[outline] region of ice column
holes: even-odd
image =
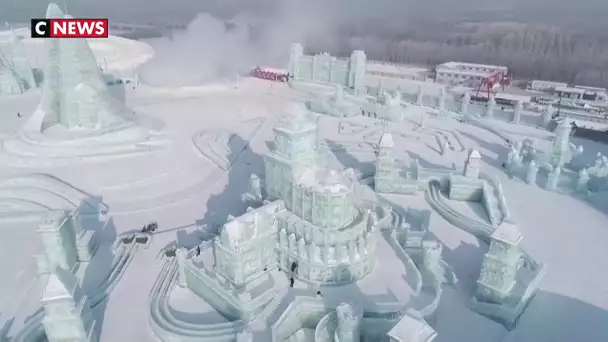
[[[549,104],[544,112],[542,116],[542,126],[546,128],[552,118],[554,111],[552,105]]]
[[[468,92],[466,92],[462,98],[461,101],[461,114],[465,115],[464,116],[468,115],[468,108],[471,98],[470,93]]]
[[[491,95],[488,101],[486,109],[487,109],[486,113],[486,117],[489,118],[493,118],[493,114],[495,107],[496,103],[495,99],[493,95]]]
[[[178,285],[183,288],[187,287],[187,283],[185,271],[185,267],[186,257],[188,252],[187,249],[182,247],[183,248],[178,248],[176,251],[176,255],[178,266]]]
[[[579,171],[578,176],[576,188],[577,191],[586,192],[588,191],[588,187],[587,187],[589,179],[589,177],[588,173],[586,169],[583,169]]]
[[[516,124],[520,123],[522,111],[523,109],[523,104],[521,100],[517,100],[515,105],[514,108],[513,123],[517,123]]]
[[[527,184],[535,184],[536,182],[537,172],[538,174],[539,169],[536,164],[534,160],[532,160],[528,165],[525,182],[526,181]]]
[[[557,188],[558,183],[560,174],[561,174],[561,169],[560,167],[556,167],[549,173],[545,188],[548,190],[553,191]]]
[[[422,85],[421,84],[418,88],[418,91],[416,100],[416,104],[419,105],[423,105],[424,90]]]

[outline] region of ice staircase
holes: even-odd
[[[283,306],[281,304],[286,296],[288,295],[289,289],[287,286],[281,286],[281,289],[276,295],[264,308],[255,318],[251,323],[252,327],[257,330],[261,330],[265,329],[270,322],[267,320],[274,314],[276,314],[278,308]]]

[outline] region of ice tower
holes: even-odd
[[[502,304],[509,296],[511,291],[515,285],[517,272],[522,255],[522,253],[518,245],[522,238],[522,236],[518,228],[515,224],[505,222],[497,228],[492,235],[489,249],[484,258],[480,277],[477,283],[478,287],[476,296],[479,301]]]

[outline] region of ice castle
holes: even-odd
[[[295,263],[298,268],[298,278],[313,283],[328,284],[350,283],[370,273],[373,269],[375,244],[374,221],[369,211],[356,206],[354,196],[354,171],[350,169],[345,171],[332,170],[318,163],[317,124],[303,105],[293,105],[285,119],[275,129],[275,149],[268,154],[265,159],[266,194],[269,200],[282,200],[286,209],[276,216],[278,233],[280,267],[288,269]]]

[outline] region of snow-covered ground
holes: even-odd
[[[139,251],[119,284],[103,307],[95,313],[103,316],[101,341],[154,341],[148,324],[148,295],[160,269],[159,250],[174,242],[178,230],[194,231],[197,223],[221,224],[228,214],[240,215],[245,209],[239,204],[239,196],[246,188],[250,173],[262,171],[262,156],[268,149],[267,142],[272,139],[272,129],[286,104],[300,95],[283,84],[244,78],[237,86],[221,84],[181,89],[156,89],[145,86],[126,89],[126,103],[137,112],[161,119],[166,123],[166,132],[174,142],[169,148],[149,154],[76,164],[38,167],[10,167],[0,161],[0,177],[40,172],[49,173],[94,195],[102,196],[114,218],[116,234],[139,228],[150,221],[158,221],[160,227],[149,249]],[[452,265],[461,281],[456,289],[446,288],[439,307],[436,328],[440,334],[436,341],[492,342],[496,341],[565,342],[608,341],[608,294],[604,272],[608,267],[608,216],[585,201],[569,195],[547,191],[506,177],[500,169],[501,158],[507,151],[499,137],[478,127],[428,117],[423,130],[419,125],[421,115],[426,115],[427,108],[409,106],[403,123],[384,127],[366,118],[345,121],[329,118],[321,119],[320,136],[332,142],[337,164],[367,170],[372,170],[373,152],[366,143],[376,143],[383,129],[394,131],[398,156],[403,160],[417,158],[423,167],[462,167],[468,148],[478,149],[482,157],[482,169],[496,175],[501,180],[509,207],[524,236],[523,245],[536,260],[550,264],[548,274],[542,282],[540,291],[520,320],[518,327],[511,332],[468,309],[467,302],[477,277],[485,249],[474,237],[452,226],[435,213],[431,219],[431,232],[445,245],[444,258]],[[0,280],[0,327],[15,316],[14,330],[38,307],[40,292],[32,256],[40,251],[35,222],[0,222],[0,273],[6,276]],[[9,134],[25,122],[39,100],[39,93],[34,92],[0,99],[0,134]],[[144,49],[118,39],[91,43],[98,56],[105,56],[108,66],[125,67],[146,54]],[[216,152],[226,159],[232,159],[225,152],[233,153],[225,137],[231,133],[249,141],[249,147],[240,154],[228,172],[200,151]],[[390,201],[405,208],[430,209],[421,194],[414,196],[387,196]],[[521,138],[528,136],[545,145],[548,133],[531,128],[509,125],[507,130]],[[191,295],[175,291],[170,302],[188,315]],[[436,135],[442,131],[457,149],[442,156]],[[608,153],[608,146],[590,143],[588,151]],[[478,210],[454,204],[462,213],[473,216]],[[212,313],[206,313],[211,321],[222,321]],[[192,300],[192,306],[200,307],[202,303]],[[15,112],[23,113],[23,118],[16,117]],[[389,288],[395,284],[381,284]]]

